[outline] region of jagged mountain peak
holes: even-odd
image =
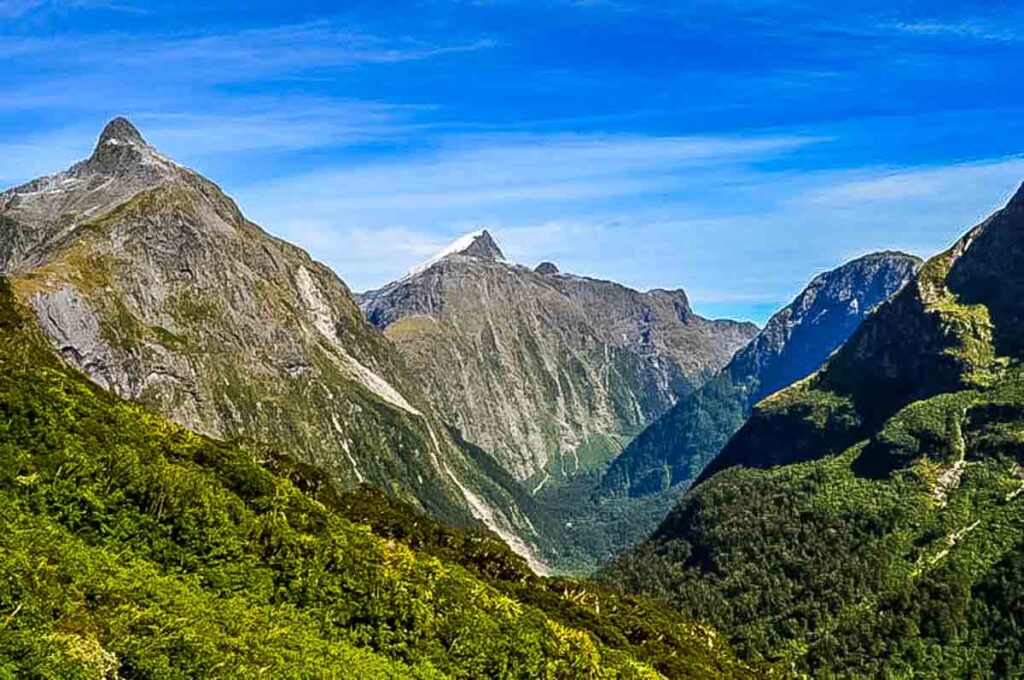
[[[481,229],[463,235],[441,250],[428,260],[410,270],[409,275],[414,275],[424,271],[441,261],[454,256],[470,257],[486,261],[507,262],[506,258],[490,233],[487,229]]]
[[[118,117],[112,120],[104,127],[92,155],[63,171],[42,177],[0,193],[0,210],[9,225],[0,237],[0,272],[20,273],[39,265],[83,234],[79,227],[95,222],[142,192],[168,185],[203,187],[202,192],[211,195],[219,193],[212,184],[161,154],[147,143],[134,125],[126,119]]]
[[[899,250],[890,250],[892,249],[871,252],[853,259],[839,266],[830,272],[837,272],[852,268],[859,267],[880,261],[897,261],[902,260],[914,262],[919,266],[923,264],[923,260],[919,256]]]
[[[540,489],[548,478],[560,480],[597,466],[619,450],[621,440],[638,430],[727,363],[732,354],[758,331],[755,326],[727,321],[709,321],[693,314],[683,291],[639,291],[611,281],[559,273],[555,265],[547,261],[535,269],[507,264],[487,230],[482,230],[458,239],[419,271],[361,296],[361,305],[368,319],[393,341],[451,423],[470,441],[491,452],[512,476]]]
[[[873,297],[872,291],[864,288],[865,282],[878,277],[906,282],[923,263],[920,257],[900,251],[887,250],[869,253],[851,260],[835,268],[816,275],[791,305],[784,308],[770,319],[767,326],[788,321],[792,316],[807,313],[817,306],[827,310],[843,301],[855,306]],[[885,296],[875,300],[876,305]],[[857,310],[853,308],[852,313],[857,314]]]
[[[114,119],[103,129],[94,155],[66,170],[0,193],[0,274],[10,276],[19,301],[35,312],[41,328],[68,360],[99,384],[207,435],[252,438],[322,467],[340,488],[366,482],[384,486],[448,522],[479,522],[504,534],[532,556],[529,529],[501,479],[492,480],[445,430],[386,342],[369,327],[343,281],[295,246],[273,238],[243,216],[237,205],[212,182],[160,155],[127,119]]]
[[[631,442],[610,467],[602,481],[601,494],[627,493],[637,498],[662,493],[675,486],[689,483],[725,444],[758,400],[813,372],[838,347],[851,336],[872,310],[911,280],[923,263],[918,257],[895,251],[883,251],[862,256],[817,275],[795,299],[776,313],[750,343],[735,354],[727,367],[714,379],[683,399]]]
[[[816,276],[792,303],[773,315],[757,338],[735,356],[729,367],[733,377],[748,385],[755,401],[810,373],[850,336],[870,310],[885,300],[911,280],[923,263],[919,257],[896,251],[882,251],[864,255]],[[757,376],[755,383],[749,383],[752,376]]]
[[[119,116],[109,121],[102,131],[98,143],[97,148],[110,144],[147,144],[139,131],[127,118]]]
[[[472,237],[467,245],[457,252],[462,255],[475,257],[480,259],[495,260],[505,260],[504,255],[490,233],[487,229],[483,229],[470,235]]]
[[[104,174],[133,179],[143,179],[149,181],[164,179],[175,174],[176,164],[147,143],[141,133],[126,117],[116,117],[109,122],[102,131],[92,156],[80,168],[86,171],[97,171]]]

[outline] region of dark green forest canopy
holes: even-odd
[[[1024,647],[1018,629],[1024,618],[1024,366],[1021,362],[1024,297],[1016,294],[1024,280],[1024,194],[1019,194],[1005,208],[927,264],[912,284],[877,311],[817,374],[762,402],[694,489],[688,493],[651,538],[602,572],[602,581],[669,601],[683,614],[719,627],[743,657],[787,662],[814,675],[962,677],[1024,673]]]

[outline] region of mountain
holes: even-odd
[[[600,486],[604,494],[648,495],[690,483],[741,426],[756,402],[815,371],[854,331],[875,307],[902,288],[921,266],[921,259],[898,252],[881,252],[863,256],[815,277],[791,303],[777,312],[749,344],[737,352],[728,365],[713,379],[682,400],[634,439],[611,464]]]
[[[910,255],[886,252],[864,256],[817,276],[789,305],[774,315],[758,335],[735,354],[729,364],[710,380],[684,397],[636,437],[604,469],[564,487],[547,490],[538,495],[547,519],[545,534],[556,536],[549,557],[563,570],[586,574],[646,537],[662,522],[681,494],[742,424],[758,399],[810,373],[850,335],[873,308],[903,286],[921,264]]]
[[[535,577],[524,560],[488,534],[446,528],[383,493],[364,489],[340,494],[322,471],[262,445],[241,447],[201,436],[96,386],[60,358],[35,323],[35,311],[16,300],[6,278],[0,277],[0,628],[0,676],[14,678],[566,678],[762,678],[766,670],[739,664],[711,629],[687,621],[660,606],[583,583]]]
[[[777,660],[816,676],[1008,677],[1024,674],[1024,649],[1019,632],[1021,594],[1024,590],[1024,364],[1024,186],[1007,205],[924,266],[912,282],[876,310],[818,372],[757,404],[752,415],[650,538],[603,570],[602,580],[667,600],[685,615],[720,626],[744,657]]]
[[[402,279],[360,296],[366,317],[394,342],[444,419],[458,429],[465,438],[489,451],[514,478],[527,481],[533,488],[598,467],[615,454],[631,436],[718,370],[757,330],[752,324],[706,320],[693,313],[683,290],[638,292],[616,283],[561,273],[553,263],[543,263],[534,270],[509,262],[486,229],[463,237]]]
[[[91,157],[66,171],[0,193],[0,271],[10,276],[17,298],[35,312],[42,328],[65,359],[88,374],[98,384],[208,436],[261,441],[324,469],[340,490],[370,481],[451,524],[482,522],[532,559],[535,536],[506,482],[492,479],[479,462],[454,440],[403,367],[390,342],[366,322],[348,287],[332,272],[298,248],[273,237],[248,220],[216,185],[155,151],[128,120],[118,118],[106,126]]]

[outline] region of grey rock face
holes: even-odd
[[[271,236],[244,218],[237,206],[212,183],[167,159],[147,144],[131,123],[119,118],[106,127],[92,156],[67,171],[0,193],[0,271],[9,276],[19,298],[36,310],[41,326],[66,358],[103,386],[141,402],[187,426],[207,434],[258,440],[326,470],[341,488],[367,480],[412,501],[439,518],[454,523],[483,522],[532,559],[533,530],[504,487],[490,478],[451,438],[385,338],[367,323],[344,282],[301,250]]]
[[[550,476],[567,476],[598,466],[618,451],[624,441],[726,363],[736,349],[746,343],[757,330],[752,324],[707,320],[693,314],[683,291],[654,291],[642,293],[611,282],[556,273],[553,265],[538,272],[506,261],[488,234],[483,248],[479,238],[463,239],[432,264],[360,298],[367,317],[394,341],[444,419],[456,426],[466,439],[490,451],[513,476],[540,486]]]
[[[775,314],[752,342],[736,354],[728,369],[735,383],[745,385],[753,403],[813,372],[849,337],[871,310],[901,288],[914,277],[922,262],[919,258],[902,253],[887,251],[861,257],[814,278],[792,303]]]
[[[486,260],[499,261],[506,259],[491,235],[487,230],[483,230],[472,239],[468,246],[461,250],[460,254],[469,257]]]
[[[539,264],[534,270],[537,273],[543,275],[553,275],[559,273],[559,269],[554,263],[545,261]]]
[[[798,296],[771,318],[762,331],[746,346],[739,350],[724,370],[695,393],[684,398],[634,440],[610,466],[601,484],[602,494],[644,496],[691,482],[742,424],[756,401],[812,373],[853,334],[870,312],[912,280],[922,263],[919,258],[896,252],[879,252],[861,257],[814,278]]]
[[[101,323],[83,298],[73,286],[65,285],[57,289],[35,295],[31,301],[42,329],[52,338],[61,354],[72,363],[78,366],[91,377],[93,381],[110,390],[123,394],[137,392],[129,374],[119,364],[116,356],[101,334]]]
[[[105,128],[91,157],[66,171],[37,179],[23,186],[0,193],[0,272],[21,273],[41,264],[53,253],[68,245],[83,225],[102,216],[143,190],[169,181],[192,182],[192,176],[145,143],[132,125],[123,119],[115,119]]]

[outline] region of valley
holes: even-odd
[[[1024,321],[1024,188],[947,250],[926,261],[894,249],[869,253],[818,275],[763,325],[697,315],[683,289],[640,291],[612,281],[567,273],[549,260],[531,268],[507,258],[489,229],[474,230],[384,287],[357,294],[329,267],[254,223],[216,184],[157,151],[125,117],[105,126],[89,159],[0,193],[0,549],[0,674],[4,677],[334,677],[482,677],[621,678],[1013,676],[1024,672],[1024,649],[1015,642],[1021,584],[1024,471]]]

